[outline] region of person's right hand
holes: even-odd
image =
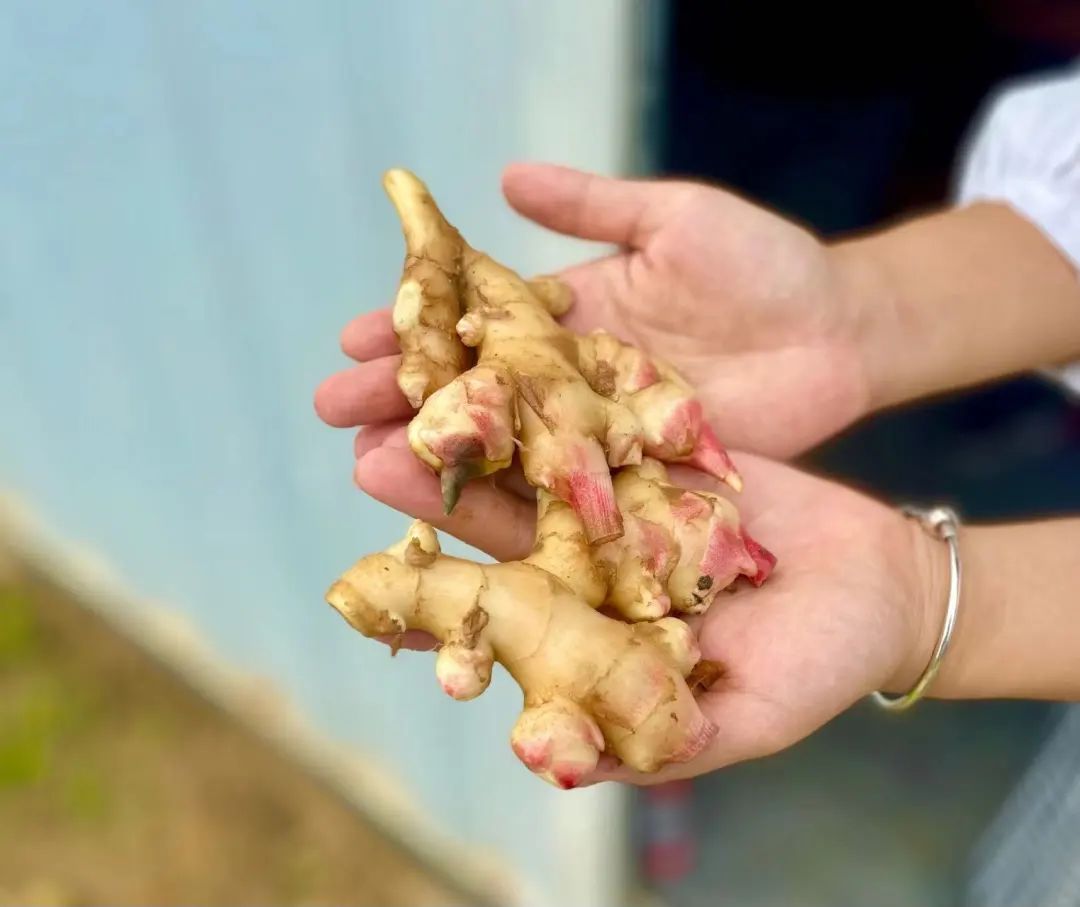
[[[563,321],[579,333],[601,327],[674,365],[696,389],[711,423],[725,445],[777,457],[794,456],[849,425],[868,411],[870,398],[866,359],[859,345],[864,319],[849,290],[849,279],[837,256],[804,229],[720,189],[684,182],[614,180],[556,166],[515,165],[505,171],[503,186],[507,200],[519,212],[542,225],[568,235],[619,245],[622,251],[564,271],[559,276],[572,288],[575,304]],[[394,382],[397,346],[387,309],[354,319],[343,333],[343,350],[362,364],[328,379],[318,391],[317,408],[325,421],[342,428],[408,419],[410,411]]]

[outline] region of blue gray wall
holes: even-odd
[[[498,193],[498,170],[514,158],[544,158],[609,171],[620,169],[633,113],[628,7],[616,2],[272,2],[131,2],[7,0],[0,7],[0,485],[14,491],[64,537],[105,557],[135,590],[187,615],[222,659],[273,680],[323,732],[380,761],[433,819],[468,843],[510,862],[540,891],[601,897],[585,851],[571,873],[560,850],[568,815],[596,816],[586,797],[570,805],[519,767],[505,743],[520,697],[504,677],[484,699],[464,706],[441,697],[427,656],[388,660],[384,651],[349,631],[321,600],[327,583],[355,557],[396,540],[407,521],[359,495],[350,484],[351,433],[328,430],[314,416],[310,398],[319,379],[343,364],[336,335],[348,317],[391,299],[403,255],[398,227],[378,182],[385,167],[407,165],[428,181],[451,218],[476,243],[525,271],[540,271],[594,253],[528,226],[509,212]]]

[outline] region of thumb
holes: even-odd
[[[520,214],[552,230],[581,238],[637,247],[644,245],[674,207],[694,188],[688,184],[614,179],[566,167],[542,164],[512,164],[503,171],[502,188],[508,202]]]

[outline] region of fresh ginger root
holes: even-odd
[[[591,544],[618,538],[623,532],[610,469],[639,464],[643,454],[671,462],[686,462],[741,489],[741,480],[715,436],[703,426],[701,407],[684,381],[665,364],[652,359],[603,332],[580,338],[560,326],[554,318],[570,306],[569,294],[555,279],[528,281],[467,244],[441,214],[424,185],[409,172],[394,169],[383,182],[402,222],[407,251],[404,273],[394,306],[394,327],[404,352],[397,380],[404,394],[420,411],[409,428],[410,445],[419,457],[440,474],[447,513],[454,508],[463,482],[506,468],[512,461],[517,440],[526,480],[568,502],[580,516]],[[475,366],[467,370],[469,348],[476,348]]]
[[[693,758],[715,734],[717,728],[703,716],[686,679],[699,662],[699,651],[688,625],[674,617],[633,625],[614,620],[594,610],[575,590],[530,561],[484,565],[442,555],[433,528],[417,520],[404,540],[384,552],[361,559],[331,586],[326,598],[354,628],[369,637],[395,636],[413,628],[429,632],[442,643],[436,661],[437,678],[447,694],[462,701],[474,698],[488,688],[494,661],[501,663],[522,688],[525,707],[511,734],[512,748],[528,768],[561,788],[571,788],[596,767],[600,752],[610,752],[630,767],[651,773],[667,763]]]
[[[621,537],[598,546],[589,546],[575,513],[568,506],[544,493],[540,495],[537,546],[528,559],[576,590],[591,607],[609,609],[628,621],[656,620],[670,613],[702,614],[720,591],[730,587],[741,575],[758,587],[768,578],[776,559],[742,529],[736,507],[721,495],[684,490],[670,484],[662,463],[646,457],[640,466],[623,468],[614,478],[615,494],[625,531]]]
[[[674,369],[603,332],[578,337],[555,321],[571,305],[569,290],[553,277],[528,281],[467,244],[440,212],[423,183],[408,171],[394,170],[383,181],[403,225],[407,254],[392,319],[402,350],[398,387],[418,412],[407,429],[411,449],[440,477],[445,511],[452,512],[464,482],[506,469],[517,455],[529,483],[539,491],[535,550],[522,561],[487,566],[442,555],[433,528],[418,520],[401,543],[360,560],[330,587],[326,598],[352,626],[368,637],[399,637],[409,630],[425,630],[440,642],[435,671],[444,690],[456,699],[472,699],[488,687],[494,662],[502,663],[523,690],[525,707],[512,732],[513,750],[530,769],[561,788],[573,787],[596,766],[600,752],[610,753],[632,768],[647,772],[697,755],[717,731],[699,709],[692,689],[722,673],[718,665],[702,661],[690,626],[672,614],[700,614],[741,576],[758,587],[775,566],[775,558],[744,531],[735,504],[719,494],[691,491],[670,484],[663,462],[689,464],[741,491],[742,481],[686,383]]]

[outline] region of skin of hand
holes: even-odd
[[[870,381],[863,351],[864,311],[856,302],[845,256],[835,256],[808,231],[720,189],[686,182],[616,180],[549,165],[513,165],[505,171],[502,187],[511,207],[539,224],[565,234],[616,245],[622,250],[560,273],[576,299],[564,322],[580,334],[600,327],[669,362],[695,386],[710,421],[726,445],[781,458],[800,453],[866,414],[870,403]],[[393,381],[399,359],[388,308],[356,318],[342,333],[342,349],[360,364],[327,379],[316,393],[316,410],[327,423],[339,427],[371,425],[408,417],[411,411]]]
[[[735,454],[748,486],[737,498],[744,523],[755,537],[765,539],[780,561],[776,572],[761,589],[740,588],[719,597],[705,617],[693,620],[704,658],[720,661],[725,673],[700,699],[704,713],[721,729],[711,747],[690,763],[670,766],[655,775],[638,775],[605,761],[591,781],[615,780],[644,785],[701,774],[739,761],[765,756],[794,744],[874,690],[903,691],[911,686],[925,667],[939,631],[948,585],[947,549],[893,509],[859,493],[785,465],[744,453]],[[443,515],[439,482],[409,451],[403,426],[365,431],[358,442],[357,480],[366,492],[453,535],[501,561],[522,558],[531,550],[535,510],[531,490],[519,479],[498,484],[491,478],[469,484],[452,516]],[[728,494],[718,482],[684,467],[670,467],[673,482]],[[430,648],[421,633],[406,640],[407,648]]]

